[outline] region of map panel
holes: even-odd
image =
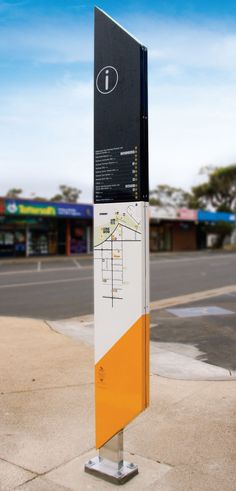
[[[95,316],[96,320],[95,339],[96,360],[107,350],[108,346],[113,344],[140,316],[146,312],[145,282],[141,279],[145,277],[145,259],[146,235],[144,231],[145,218],[147,203],[126,203],[99,205],[95,205],[94,251],[95,291]]]

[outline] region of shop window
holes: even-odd
[[[25,231],[16,231],[15,234],[15,255],[18,256],[25,256],[26,252],[26,238]]]
[[[5,230],[0,232],[0,256],[14,256],[15,251],[14,246],[14,231],[9,231]]]
[[[49,253],[48,242],[48,237],[46,233],[42,231],[32,230],[29,231],[28,246],[28,251],[29,255],[46,255]]]
[[[75,254],[86,253],[87,251],[86,229],[86,227],[81,225],[77,223],[73,223],[71,227],[71,235],[70,250],[71,254]]]

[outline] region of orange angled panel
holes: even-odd
[[[148,406],[149,394],[149,368],[148,364],[149,324],[149,315],[142,315],[135,323],[111,348],[99,361],[95,366],[95,394],[96,416],[96,447],[99,448],[103,445],[130,422],[135,417]]]

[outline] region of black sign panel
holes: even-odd
[[[148,124],[147,101],[147,49],[139,43],[101,10],[95,8],[95,63],[94,86],[94,203],[103,203],[138,201],[148,201]]]

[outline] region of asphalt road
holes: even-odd
[[[168,309],[153,311],[151,317],[152,321],[151,340],[157,342],[159,347],[169,344],[169,350],[175,351],[176,347],[178,352],[212,365],[224,368],[230,372],[236,372],[236,293],[234,292],[211,298]],[[210,313],[209,308],[216,309],[222,309],[221,312]],[[180,313],[185,310],[184,316]]]
[[[49,319],[49,320],[66,318],[93,313],[93,268],[91,258],[77,259],[56,259],[44,261],[36,261],[11,263],[0,261],[0,315],[18,316],[27,317]],[[151,301],[236,284],[236,253],[212,253],[205,252],[203,253],[169,254],[150,255],[150,283]]]

